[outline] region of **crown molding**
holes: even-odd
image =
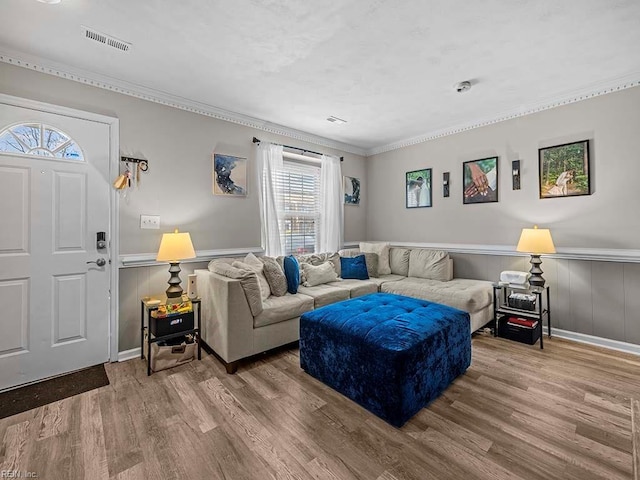
[[[129,96],[171,107],[206,116],[310,143],[362,156],[366,156],[366,150],[359,147],[266,121],[199,102],[107,76],[19,52],[3,49],[0,52],[0,62],[29,69]]]
[[[477,119],[454,126],[436,130],[420,135],[366,150],[366,157],[426,142],[447,136],[509,120],[558,107],[638,86],[640,86],[640,71],[634,73],[600,82],[569,92],[565,92],[554,97],[545,98],[539,102],[533,103],[496,115]]]

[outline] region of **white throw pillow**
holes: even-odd
[[[378,254],[378,275],[386,275],[391,274],[391,271],[389,259],[389,255],[390,243],[371,243],[361,242],[359,245],[361,253],[374,253]]]
[[[252,271],[256,273],[260,286],[262,300],[265,300],[272,294],[267,280],[263,272],[264,264],[250,252],[245,258],[243,262],[237,261],[232,264],[234,267]]]
[[[338,277],[332,262],[327,262],[317,266],[306,263],[300,264],[304,272],[305,282],[304,280],[303,286],[310,287],[331,282],[338,281]]]

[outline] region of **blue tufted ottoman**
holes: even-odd
[[[376,293],[332,304],[303,314],[300,320],[300,366],[308,373],[354,401],[394,426],[400,427],[416,413],[442,393],[456,377],[465,372],[471,362],[471,345],[470,322],[468,313],[446,306],[423,300],[385,293]]]

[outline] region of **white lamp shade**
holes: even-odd
[[[549,229],[539,229],[536,225],[533,229],[527,228],[523,229],[521,235],[520,239],[516,248],[517,252],[524,252],[532,254],[542,254],[555,253],[556,251]]]
[[[195,258],[196,256],[192,242],[189,233],[179,233],[177,228],[174,233],[165,233],[162,238],[156,260],[159,261],[164,261],[175,262],[186,259]]]

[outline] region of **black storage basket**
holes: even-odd
[[[508,324],[508,316],[499,320],[498,336],[530,345],[534,345],[540,337],[540,325],[537,325],[533,328],[522,327]]]

